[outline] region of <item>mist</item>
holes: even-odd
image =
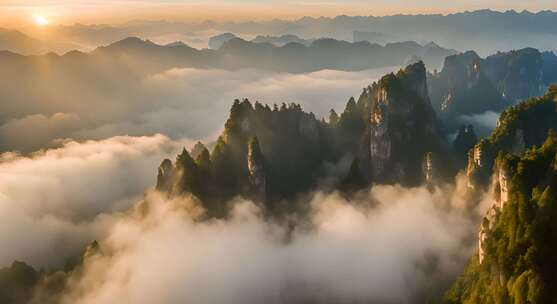
[[[353,200],[347,200],[337,193],[315,192],[308,202],[312,210],[306,217],[289,219],[287,224],[264,219],[260,210],[254,203],[240,199],[230,202],[231,214],[227,219],[204,221],[198,221],[201,211],[194,200],[185,198],[169,200],[155,192],[150,192],[131,213],[118,219],[101,242],[100,253],[86,260],[84,271],[74,275],[63,297],[63,303],[111,303],[115,302],[146,303],[160,302],[167,303],[298,303],[309,301],[324,303],[358,303],[367,302],[396,303],[421,302],[438,297],[460,270],[475,248],[475,229],[481,210],[469,206],[462,195],[462,183],[456,188],[437,189],[376,186],[363,192]]]
[[[478,136],[483,137],[487,136],[496,128],[497,124],[500,114],[492,111],[487,111],[479,114],[467,115],[462,115],[457,118],[457,120],[460,124],[471,125],[475,126],[475,131]]]
[[[14,260],[23,260],[37,267],[60,267],[67,259],[80,254],[84,246],[110,226],[109,214],[115,214],[126,210],[142,197],[145,190],[155,184],[156,169],[162,158],[175,155],[187,142],[178,142],[161,135],[139,137],[115,137],[101,141],[65,142],[60,148],[36,152],[29,156],[22,156],[12,153],[2,153],[0,164],[0,231],[2,235],[0,239],[0,267],[6,266]]]
[[[30,76],[15,70],[10,77],[0,77],[2,88],[0,95],[7,102],[0,104],[0,148],[5,151],[17,150],[25,153],[57,146],[57,139],[69,138],[78,140],[103,139],[120,135],[140,136],[161,133],[173,139],[190,138],[209,140],[215,138],[221,130],[233,100],[237,98],[247,98],[269,104],[287,102],[299,102],[306,111],[313,111],[317,116],[327,117],[330,109],[342,110],[350,96],[359,94],[361,89],[396,67],[358,72],[346,72],[326,70],[305,74],[274,73],[261,70],[246,70],[230,71],[210,69],[172,69],[158,73],[142,73],[141,63],[131,63],[125,68],[99,65],[96,69],[83,67],[79,73],[66,71],[60,67],[47,71],[37,68],[36,74]],[[17,81],[25,81],[34,90],[22,90]],[[132,68],[132,75],[124,75],[125,70]]]

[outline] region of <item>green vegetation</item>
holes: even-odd
[[[350,97],[344,111],[339,115],[334,111],[330,111],[329,122],[317,119],[314,114],[304,112],[300,105],[292,103],[270,106],[243,100],[234,100],[224,129],[211,153],[199,142],[190,153],[184,149],[173,164],[170,160],[164,160],[159,168],[157,188],[171,195],[193,194],[203,202],[210,216],[224,216],[226,212],[224,203],[236,196],[253,197],[256,187],[260,198],[264,192],[265,207],[269,210],[285,209],[284,201],[293,201],[298,196],[319,186],[322,179],[338,181],[332,188],[352,192],[361,189],[373,182],[419,185],[424,181],[423,163],[426,153],[433,152],[442,158],[447,155],[441,130],[427,96],[426,69],[421,61],[393,74],[386,75],[379,81],[366,88],[358,100]],[[384,128],[388,131],[380,137],[372,134],[373,117],[379,117],[378,111],[384,111],[381,116],[386,122]],[[386,159],[377,160],[371,151],[372,143],[388,145]],[[333,173],[328,168],[347,156],[353,160],[351,166]],[[257,178],[253,177],[247,164],[251,161],[257,164]],[[374,169],[372,164],[384,163],[384,172]],[[288,211],[298,206],[286,206]]]
[[[445,303],[555,303],[557,295],[557,223],[557,136],[551,131],[542,147],[529,149],[520,157],[507,154],[500,154],[496,161],[497,166],[503,166],[514,172],[509,185],[509,199],[496,217],[494,227],[489,230],[485,244],[485,257],[481,264],[477,257],[472,258],[468,266],[445,296]]]
[[[528,148],[541,145],[544,141],[549,130],[557,130],[557,86],[553,85],[548,90],[542,97],[532,98],[516,105],[508,108],[501,114],[497,127],[487,139],[482,139],[476,146],[482,153],[483,163],[480,168],[474,164],[473,155],[469,157],[468,167],[469,174],[476,177],[479,184],[487,186],[495,160],[499,152],[510,153],[518,155]]]

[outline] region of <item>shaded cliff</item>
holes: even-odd
[[[497,155],[501,152],[519,155],[528,148],[541,145],[544,141],[549,130],[557,130],[557,86],[551,86],[544,96],[527,100],[505,110],[500,116],[497,127],[488,138],[480,140],[468,154],[467,174],[470,179],[471,186],[487,187]]]
[[[429,88],[434,108],[451,132],[457,129],[461,116],[479,114],[489,111],[498,113],[509,105],[515,105],[518,101],[543,94],[544,90],[551,84],[553,60],[549,53],[542,55],[537,49],[528,48],[509,52],[500,52],[483,59],[478,56],[475,52],[471,51],[452,56],[446,58],[443,68],[440,72],[429,75]]]
[[[542,146],[528,150],[521,156],[502,154],[496,159],[493,177],[493,205],[489,210],[481,226],[479,234],[478,255],[473,257],[464,272],[445,296],[444,303],[554,303],[557,296],[557,260],[555,255],[557,240],[557,160],[557,136],[551,132]]]
[[[361,155],[361,159],[370,166],[371,178],[375,183],[399,183],[407,185],[417,185],[424,181],[423,163],[428,153],[432,153],[433,157],[438,161],[448,156],[441,127],[429,100],[427,88],[426,73],[424,65],[420,62],[409,66],[395,74],[390,74],[384,77],[366,89],[358,101],[359,107],[368,119],[369,145],[362,151],[366,154]],[[439,173],[443,173],[442,169]]]

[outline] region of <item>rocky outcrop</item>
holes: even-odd
[[[375,182],[397,182],[416,185],[427,180],[427,174],[424,176],[423,163],[429,152],[434,152],[438,155],[447,154],[442,143],[442,137],[435,114],[429,100],[425,68],[422,62],[418,62],[395,74],[389,74],[363,91],[358,101],[358,106],[362,112],[369,111],[368,121],[369,135],[369,153],[360,153],[361,164],[370,164],[371,179]]]
[[[388,168],[387,166],[391,157],[391,150],[392,144],[389,132],[389,115],[386,103],[387,94],[383,89],[378,97],[378,106],[374,112],[373,110],[370,125],[370,143],[371,163],[373,164],[372,175],[373,179],[378,179],[383,176]]]
[[[494,204],[489,208],[484,217],[482,221],[478,235],[478,253],[479,263],[481,264],[485,257],[486,248],[485,243],[487,239],[489,233],[493,228],[495,224],[496,219],[500,209]]]
[[[492,183],[490,191],[492,195],[492,206],[490,207],[485,215],[481,225],[478,237],[479,241],[479,262],[482,263],[485,255],[485,241],[489,233],[493,228],[499,214],[509,200],[509,194],[510,182],[515,172],[508,164],[501,160],[495,166],[494,172],[492,176]]]
[[[515,50],[508,52],[503,52],[492,55],[483,60],[483,65],[485,74],[496,86],[498,90],[512,105],[524,99],[539,95],[543,93],[544,85],[542,77],[543,75],[543,62],[542,55],[537,49],[529,48],[519,50]]]
[[[419,61],[398,72],[387,75],[377,82],[365,88],[357,102],[353,97],[348,100],[345,110],[339,116],[332,110],[329,122],[317,119],[313,113],[305,113],[298,104],[268,106],[243,100],[234,100],[224,130],[211,153],[199,142],[190,153],[185,148],[173,164],[169,159],[162,162],[158,174],[157,188],[172,195],[193,194],[214,214],[225,216],[227,201],[239,195],[251,198],[264,204],[267,210],[284,210],[284,202],[324,184],[328,187],[349,192],[357,191],[371,183],[396,183],[412,186],[418,186],[425,182],[436,182],[452,174],[444,137],[428,97],[425,65]],[[349,159],[353,160],[349,168],[331,169],[331,164],[338,164]]]
[[[429,86],[429,91],[434,108],[450,132],[456,131],[459,126],[459,117],[462,115],[470,115],[483,113],[487,111],[492,111],[497,112],[502,110],[506,104],[501,92],[498,91],[494,82],[486,76],[484,64],[483,60],[473,51],[470,51],[456,55],[447,57],[440,73],[429,74],[428,80]]]
[[[467,168],[466,172],[469,179],[469,183],[471,187],[487,188],[489,185],[489,177],[498,172],[493,171],[495,159],[500,152],[516,155],[520,155],[529,148],[540,145],[544,142],[545,136],[550,130],[557,130],[557,87],[550,87],[544,96],[527,100],[515,106],[510,107],[501,114],[496,128],[488,138],[482,140],[476,144],[469,154]]]
[[[253,137],[248,144],[247,164],[249,173],[250,189],[256,201],[260,202],[264,202],[266,198],[266,178],[265,174],[263,154],[261,152],[257,138],[258,137]]]
[[[161,163],[158,169],[156,189],[160,191],[169,191],[172,187],[174,180],[174,170],[172,162],[170,159],[164,159]]]

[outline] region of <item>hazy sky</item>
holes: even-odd
[[[557,1],[553,0],[439,0],[276,0],[149,0],[0,0],[0,26],[22,25],[31,24],[40,16],[55,24],[64,24],[77,22],[86,23],[115,23],[135,19],[201,20],[207,19],[222,20],[256,20],[276,18],[296,18],[307,15],[316,16],[332,16],[341,14],[360,15],[384,15],[400,13],[447,13],[466,10],[489,8],[497,10],[505,10],[509,9],[538,11],[550,9],[557,10]]]

